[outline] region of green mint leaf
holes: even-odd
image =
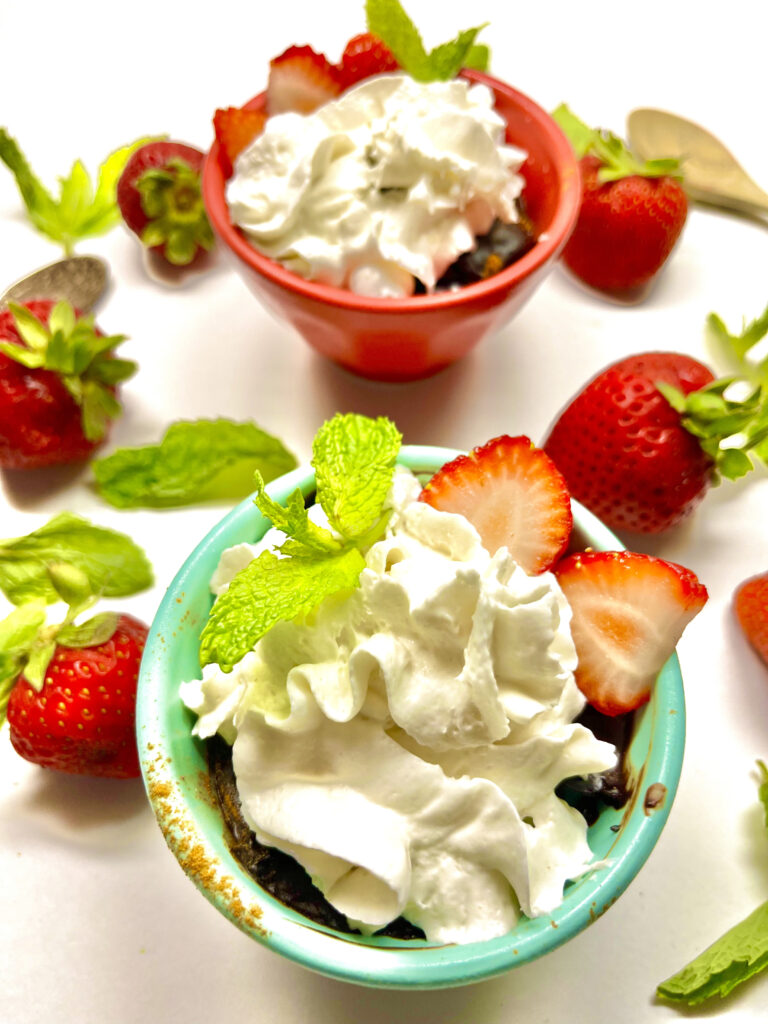
[[[261,474],[257,473],[255,503],[263,515],[270,520],[273,526],[287,534],[294,543],[290,545],[290,553],[303,553],[302,548],[322,554],[332,553],[340,551],[342,546],[328,530],[318,526],[310,520],[301,491],[297,489],[289,497],[285,507],[273,500],[266,492]]]
[[[477,35],[487,23],[477,27],[462,31],[454,40],[435,47],[430,53],[428,58],[430,71],[432,80],[447,81],[455,77],[462,67],[466,66],[466,59],[474,44]]]
[[[97,487],[103,498],[117,507],[172,507],[214,499],[244,497],[253,490],[253,474],[257,470],[265,480],[271,480],[296,467],[297,461],[280,441],[251,422],[238,423],[225,419],[176,422],[171,425],[158,445],[121,449],[93,463]]]
[[[490,48],[484,44],[473,44],[469,49],[465,57],[464,67],[487,73],[490,65]]]
[[[659,996],[672,1002],[694,1006],[714,996],[725,997],[738,985],[768,967],[768,900],[741,922],[731,929],[684,968],[658,986],[657,991]]]
[[[202,665],[215,662],[228,672],[275,623],[310,613],[325,597],[342,590],[353,589],[358,585],[360,573],[365,564],[362,555],[355,547],[337,553],[315,558],[280,558],[271,551],[265,551],[234,577],[228,588],[216,601],[201,636],[200,659]]]
[[[0,588],[11,603],[18,605],[34,600],[52,603],[62,599],[51,577],[50,566],[65,563],[86,576],[92,594],[107,596],[126,596],[149,587],[153,581],[152,569],[142,549],[123,533],[96,526],[68,511],[57,515],[42,527],[23,537],[0,542]]]
[[[34,174],[16,142],[4,128],[0,128],[0,157],[13,174],[32,223],[40,232],[64,247],[65,253],[70,254],[75,243],[83,238],[103,234],[120,221],[120,215],[116,200],[116,185],[123,168],[133,151],[150,140],[144,137],[110,155],[100,169],[98,183],[95,193],[90,175],[80,161],[75,161],[68,175],[59,180],[60,192],[57,200],[42,184]]]
[[[428,81],[430,70],[428,56],[424,48],[420,34],[398,0],[366,0],[365,8],[368,31],[383,41],[392,52],[402,68],[418,81]]]
[[[95,616],[83,623],[78,625],[70,624],[62,627],[57,634],[57,642],[62,646],[79,649],[89,647],[97,646],[108,641],[113,635],[116,630],[119,616],[113,612],[107,612]]]
[[[316,473],[317,499],[325,512],[332,527],[345,538],[358,539],[369,533],[381,519],[385,500],[389,489],[402,438],[394,423],[383,417],[373,420],[357,414],[338,414],[322,426],[314,441],[312,463]]]
[[[758,796],[764,808],[765,822],[766,828],[768,831],[768,768],[763,760],[758,760],[757,764],[759,775],[759,783]]]
[[[437,46],[427,55],[420,34],[398,0],[366,0],[365,8],[368,31],[375,35],[387,45],[401,66],[411,77],[420,82],[443,81],[453,79],[465,65],[485,71],[488,65],[489,51],[487,47],[475,43],[476,36],[485,25],[463,31],[453,40]]]

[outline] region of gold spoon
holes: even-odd
[[[32,299],[65,299],[83,312],[89,312],[107,288],[109,274],[106,263],[96,256],[72,256],[48,265],[29,274],[14,283],[0,295],[0,306],[9,300],[22,302]]]
[[[768,215],[768,194],[755,183],[721,142],[701,126],[676,115],[656,109],[644,108],[631,111],[627,123],[631,148],[643,159],[673,157],[679,159],[686,192],[694,200],[762,219]]]

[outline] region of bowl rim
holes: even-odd
[[[221,862],[224,828],[216,810],[217,829],[205,824],[202,804],[210,810],[210,802],[173,767],[170,749],[180,739],[169,724],[168,708],[158,697],[165,680],[176,693],[180,679],[173,666],[173,643],[167,640],[184,621],[184,593],[212,558],[232,544],[232,530],[252,524],[256,533],[267,525],[249,496],[222,518],[187,557],[163,598],[152,625],[142,661],[137,698],[137,737],[143,778],[149,799],[166,839],[186,873],[212,904],[246,933],[277,953],[325,976],[374,988],[431,989],[462,985],[490,978],[552,951],[592,923],[618,899],[649,857],[668,818],[681,774],[685,734],[685,704],[679,663],[675,653],[661,671],[651,702],[641,709],[640,720],[654,739],[636,780],[631,802],[617,814],[622,826],[599,865],[566,888],[564,902],[549,915],[520,921],[512,931],[496,939],[462,945],[443,945],[345,936],[310,921],[273,898],[229,855],[227,882],[222,884],[212,871],[191,870],[178,854],[178,837],[171,834],[182,813],[184,843],[194,842],[212,864]],[[621,542],[591,513],[573,499],[574,527],[596,549],[621,549]],[[431,472],[462,451],[434,446],[403,446],[398,462],[416,472]],[[283,502],[299,486],[306,492],[314,487],[314,472],[306,464],[266,485],[272,499]],[[654,809],[646,808],[644,795],[652,781],[666,786],[666,799]],[[238,906],[258,904],[256,916],[233,911],[233,898]],[[191,730],[180,742],[194,746]],[[167,797],[172,785],[176,788],[170,806]]]
[[[559,254],[575,226],[581,199],[581,183],[577,159],[567,138],[548,112],[524,93],[485,73],[464,68],[459,76],[473,83],[486,85],[493,93],[501,95],[521,108],[527,118],[541,129],[551,148],[551,159],[561,183],[559,200],[551,224],[528,253],[504,270],[486,280],[463,286],[456,290],[399,299],[363,296],[337,287],[306,280],[255,249],[232,223],[226,201],[226,177],[223,170],[221,148],[215,138],[204,160],[201,184],[203,200],[211,223],[217,235],[240,260],[264,278],[300,296],[351,311],[368,313],[376,311],[403,315],[462,306],[486,299],[511,288]],[[260,109],[267,99],[265,90],[244,104],[245,109]]]

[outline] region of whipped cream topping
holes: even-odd
[[[419,83],[403,74],[388,74],[368,79],[310,115],[287,113],[269,117],[263,133],[238,158],[226,195],[233,223],[241,227],[254,246],[303,277],[370,295],[397,296],[411,294],[415,276],[429,290],[461,253],[474,249],[475,237],[488,231],[496,216],[508,223],[519,220],[516,202],[524,183],[517,171],[527,154],[505,143],[505,121],[493,110],[493,95],[487,87],[458,79],[448,82]]]
[[[583,817],[554,795],[554,788],[565,778],[604,770],[616,763],[615,749],[572,720],[585,704],[572,675],[577,660],[569,628],[570,610],[552,573],[529,578],[503,548],[491,557],[466,519],[416,501],[421,485],[408,471],[397,470],[390,497],[394,511],[384,538],[369,549],[358,591],[328,598],[307,618],[277,624],[229,674],[210,664],[199,680],[181,684],[182,700],[199,715],[193,731],[204,739],[218,731],[233,745],[233,763],[245,818],[259,840],[295,856],[333,905],[365,932],[374,931],[402,914],[437,942],[470,942],[502,935],[514,926],[521,911],[530,917],[550,912],[562,901],[564,883],[589,869],[592,858]],[[240,545],[223,555],[214,580],[216,593],[225,589],[235,572],[281,535],[272,529],[259,545]]]

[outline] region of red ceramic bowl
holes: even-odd
[[[231,222],[225,196],[226,176],[219,145],[215,141],[204,164],[202,192],[212,226],[249,287],[274,315],[291,323],[318,352],[354,373],[375,380],[404,381],[427,377],[466,355],[482,338],[504,325],[531,295],[551,268],[574,227],[580,200],[579,170],[570,145],[551,117],[529,98],[504,83],[478,72],[464,71],[461,77],[487,85],[495,95],[497,110],[507,122],[507,140],[529,153],[521,171],[526,183],[523,194],[527,212],[535,226],[539,240],[527,254],[504,271],[484,281],[450,292],[399,299],[368,298],[334,287],[304,280],[254,248]],[[263,92],[245,106],[261,110],[266,100]]]

